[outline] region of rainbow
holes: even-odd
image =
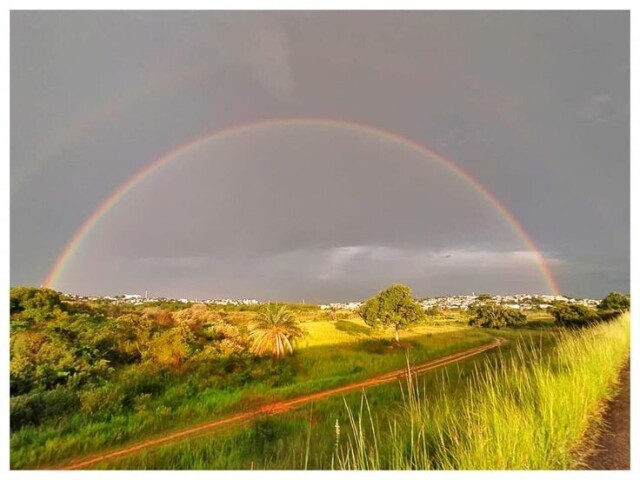
[[[165,165],[209,142],[225,139],[259,129],[263,129],[281,126],[294,126],[305,125],[322,126],[373,135],[398,144],[415,151],[424,156],[435,159],[476,191],[494,207],[535,257],[540,271],[550,291],[556,295],[560,295],[560,289],[542,254],[530,236],[510,211],[485,187],[477,180],[449,159],[402,135],[363,123],[323,118],[278,118],[231,126],[192,140],[175,148],[149,163],[111,193],[87,219],[74,234],[57,259],[44,281],[44,285],[54,289],[56,283],[64,272],[76,252],[98,222],[130,191],[141,181]]]

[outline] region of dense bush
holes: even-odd
[[[25,425],[38,425],[44,421],[50,419],[65,415],[69,413],[77,411],[80,406],[80,400],[77,393],[68,388],[62,387],[58,387],[52,390],[38,391],[25,395],[11,397],[10,406],[10,426],[12,430],[16,430]]]
[[[630,297],[626,295],[616,292],[611,292],[602,300],[598,306],[598,310],[602,312],[615,312],[620,313],[628,311],[630,308]]]
[[[430,317],[437,317],[442,315],[443,313],[441,309],[437,306],[433,306],[433,307],[428,308],[425,310],[425,314]]]
[[[563,327],[583,327],[594,324],[601,320],[601,319],[596,310],[592,308],[577,304],[557,304],[549,310],[554,317],[556,324]]]
[[[472,316],[469,321],[469,325],[487,328],[493,328],[498,329],[502,327],[522,325],[526,322],[526,315],[518,310],[503,307],[499,305],[490,304],[488,305],[480,305],[472,309]]]
[[[185,378],[213,375],[198,382],[207,385],[248,382],[254,376],[245,358],[250,358],[246,331],[226,320],[226,315],[205,305],[173,306],[169,311],[158,306],[148,307],[102,302],[79,302],[66,299],[53,290],[27,287],[11,288],[10,382],[11,398],[11,429],[15,430],[27,425],[39,425],[54,418],[78,415],[102,417],[115,414],[122,410],[145,409],[152,400],[168,391],[169,385],[183,383]],[[270,377],[269,371],[257,374],[266,380]]]
[[[108,385],[103,387],[82,392],[80,395],[81,410],[86,416],[90,416],[110,414],[114,414],[118,412],[122,409],[125,396],[123,392],[111,385]]]
[[[10,294],[10,314],[16,314],[31,310],[38,310],[42,312],[51,312],[58,308],[62,308],[62,301],[59,293],[47,288],[23,287],[16,287],[11,289]]]

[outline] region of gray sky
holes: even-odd
[[[446,156],[480,182],[512,212],[538,246],[565,295],[600,297],[613,290],[629,291],[629,14],[620,12],[13,12],[11,16],[11,285],[40,285],[77,229],[114,190],[151,161],[187,142],[227,127],[283,117],[315,117],[367,124],[402,135]],[[548,292],[534,255],[489,201],[436,160],[382,136],[322,125],[291,125],[255,129],[198,146],[145,178],[97,223],[54,286],[62,291],[90,294],[144,293],[205,298],[225,296],[281,300],[327,301],[365,298],[394,281],[412,285],[416,296],[475,293]]]

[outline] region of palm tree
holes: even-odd
[[[279,358],[285,356],[287,352],[293,353],[292,341],[296,339],[304,336],[304,331],[300,328],[291,312],[284,306],[273,305],[268,307],[262,312],[259,313],[258,319],[248,325],[249,336],[253,341],[251,348],[251,352],[261,356],[270,350],[273,359]]]

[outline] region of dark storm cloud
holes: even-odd
[[[629,15],[623,12],[68,12],[12,12],[11,27],[11,236],[12,284],[40,284],[72,234],[110,193],[146,163],[183,143],[226,126],[275,117],[310,116],[365,122],[397,132],[440,151],[481,181],[516,215],[550,260],[566,294],[598,297],[613,289],[629,290]],[[60,287],[108,294],[149,284],[166,293],[330,299],[364,295],[390,278],[409,281],[424,294],[511,288],[524,291],[545,288],[519,240],[488,204],[441,169],[386,143],[332,132],[307,130],[246,137],[194,153],[188,171],[176,165],[134,190],[92,236],[65,275]],[[93,277],[87,273],[101,263],[88,252],[102,252],[105,271]],[[484,257],[515,268],[479,268]],[[440,266],[439,253],[468,261]],[[398,157],[403,166],[399,174],[388,159]],[[414,268],[427,258],[429,273]]]

